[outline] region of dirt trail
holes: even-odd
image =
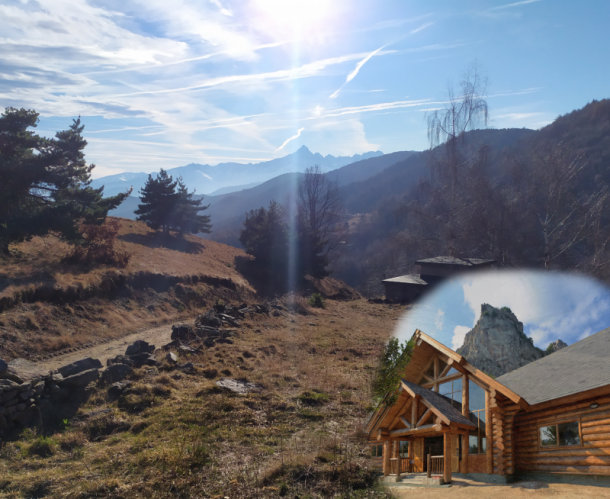
[[[170,342],[171,340],[171,323],[151,329],[148,329],[127,335],[115,340],[112,340],[103,344],[58,356],[48,360],[37,362],[36,364],[46,369],[53,370],[81,359],[88,357],[99,359],[105,367],[107,358],[112,358],[118,355],[123,355],[127,346],[137,340],[144,340],[158,348]]]

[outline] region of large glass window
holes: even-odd
[[[472,430],[469,434],[469,454],[484,454],[486,451],[486,432],[485,391],[469,379],[469,419],[476,426],[476,430]]]
[[[462,378],[458,378],[458,379],[440,384],[439,387],[439,394],[446,398],[451,402],[453,406],[461,412],[462,410]]]
[[[560,423],[539,427],[540,435],[540,445],[544,447],[563,446],[571,446],[580,445],[580,438],[579,425],[578,421],[574,421],[570,422]]]

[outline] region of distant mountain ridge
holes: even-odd
[[[249,185],[264,182],[285,173],[302,172],[309,167],[319,165],[322,170],[326,172],[334,170],[355,162],[384,155],[381,151],[372,151],[351,156],[341,156],[337,157],[330,155],[324,156],[318,153],[312,153],[305,145],[295,152],[286,156],[263,162],[246,164],[231,162],[223,163],[213,166],[192,163],[184,166],[166,169],[169,174],[176,178],[181,176],[189,190],[195,189],[198,194],[207,194],[237,185],[245,188]],[[127,190],[131,185],[133,188],[132,196],[137,196],[139,191],[144,185],[148,177],[149,173],[140,172],[136,173],[127,172],[98,178],[92,181],[92,187],[97,188],[104,186],[104,196],[111,196]]]

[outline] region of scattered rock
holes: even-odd
[[[172,352],[168,352],[166,356],[166,360],[174,364],[178,362],[178,358],[176,354]]]
[[[107,359],[106,363],[108,367],[112,365],[118,364],[122,364],[130,366],[133,366],[134,364],[133,360],[129,357],[124,355],[119,355],[112,359]]]
[[[8,369],[8,365],[4,360],[0,359],[0,376],[4,374],[7,370]]]
[[[217,338],[215,342],[219,344],[234,344],[233,340],[226,338]]]
[[[100,375],[98,369],[90,369],[64,378],[61,382],[61,387],[75,388],[84,387],[90,383],[99,379]]]
[[[110,397],[114,399],[119,398],[123,391],[131,385],[131,381],[121,381],[113,383],[109,388],[107,392]]]
[[[17,358],[9,362],[6,370],[2,377],[3,378],[12,380],[20,384],[30,381],[48,376],[49,371],[42,368],[36,364],[21,358]]]
[[[316,326],[316,324],[314,323],[310,323],[307,325],[312,326]]]
[[[274,310],[272,314],[275,317],[280,317],[282,316],[281,312],[277,311],[279,310]]]
[[[154,356],[149,353],[144,352],[129,356],[133,364],[134,367],[140,367],[144,365],[156,366],[158,363]]]
[[[203,371],[203,375],[208,379],[213,379],[218,376],[218,371],[215,369],[207,369]]]
[[[19,385],[17,382],[7,379],[4,379],[0,380],[0,393],[4,391],[4,392],[9,391],[16,389]]]
[[[263,313],[267,314],[269,313],[269,309],[266,305],[262,304],[260,304],[254,306],[257,313]]]
[[[56,370],[60,374],[65,378],[89,370],[94,369],[98,369],[102,368],[102,364],[98,359],[94,359],[89,357],[77,361],[71,364],[62,367]]]
[[[180,345],[177,349],[184,353],[188,353],[192,354],[197,352],[197,350],[188,346],[182,345]]]
[[[258,384],[249,382],[242,380],[236,380],[227,378],[223,378],[215,383],[219,387],[237,394],[246,394],[250,392],[259,392],[263,390],[263,386]]]
[[[124,355],[131,356],[139,354],[146,353],[150,354],[154,352],[155,348],[154,346],[143,340],[136,340],[132,345],[128,346]]]
[[[128,376],[133,373],[133,369],[129,365],[123,364],[115,364],[108,366],[108,368],[102,372],[102,379],[107,383],[114,383],[122,381]]]

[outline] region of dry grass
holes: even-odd
[[[242,250],[211,241],[204,240],[194,235],[185,235],[184,240],[175,239],[165,240],[161,234],[150,229],[144,223],[122,218],[108,217],[120,221],[121,226],[118,237],[120,244],[132,257],[124,270],[105,265],[94,265],[88,266],[61,262],[70,251],[71,246],[52,236],[34,238],[30,241],[10,246],[14,256],[2,261],[2,271],[0,275],[0,297],[9,296],[31,286],[51,285],[62,288],[80,285],[84,287],[99,285],[104,274],[113,269],[128,275],[143,271],[175,276],[182,276],[202,274],[213,277],[227,278],[239,285],[249,289],[248,284],[235,269],[234,261],[236,257],[246,255]]]
[[[0,301],[37,289],[49,289],[51,295],[72,290],[84,293],[93,288],[90,298],[79,300],[39,300],[32,303],[20,302],[0,313],[0,358],[7,360],[17,357],[38,358],[69,349],[82,348],[131,333],[138,330],[192,317],[218,298],[226,301],[250,298],[255,292],[240,274],[236,272],[232,263],[239,256],[245,256],[243,251],[211,241],[205,241],[193,235],[186,235],[184,241],[161,239],[143,223],[120,218],[121,225],[119,235],[125,248],[132,256],[126,268],[120,269],[105,265],[76,265],[62,262],[70,247],[52,236],[12,246],[14,256],[0,260]],[[111,296],[104,292],[104,280],[121,278],[131,278],[130,284],[119,289]],[[235,285],[235,289],[202,282],[201,276],[228,280]],[[140,279],[148,283],[150,275],[161,274],[160,284],[142,284],[137,286],[140,273],[146,274]],[[193,275],[191,285],[171,282],[173,275],[188,282]],[[163,283],[166,276],[171,280]]]
[[[367,445],[355,435],[370,405],[370,381],[380,348],[393,329],[401,310],[360,300],[346,303],[328,300],[326,309],[313,309],[300,302],[307,315],[289,311],[286,302],[280,316],[257,314],[245,320],[234,344],[222,344],[193,355],[182,355],[180,361],[195,363],[195,374],[167,368],[140,368],[133,386],[118,401],[106,401],[102,387],[96,388],[80,413],[110,409],[107,413],[87,419],[72,420],[66,428],[50,430],[44,437],[53,452],[44,457],[26,452],[35,437],[30,432],[0,446],[0,497],[59,497],[72,498],[97,497],[130,498],[134,497],[245,498],[270,497],[378,497],[385,493],[371,491],[373,475],[367,464]],[[264,385],[263,392],[239,396],[220,391],[215,384],[224,371],[232,378],[243,378]]]

